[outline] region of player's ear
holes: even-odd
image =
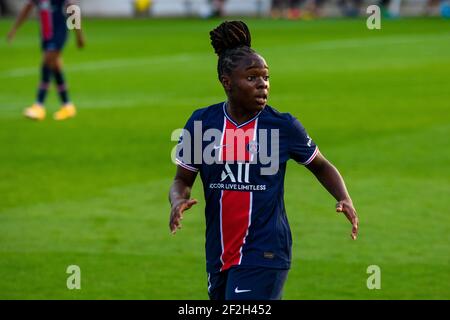
[[[231,87],[231,80],[229,76],[227,75],[222,75],[220,80],[226,92],[230,91]]]

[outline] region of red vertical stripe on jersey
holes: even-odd
[[[250,192],[244,192],[224,190],[222,197],[222,232],[223,252],[221,257],[222,263],[223,261],[222,271],[227,269],[234,265],[239,264],[241,257],[241,250],[247,231],[249,224],[250,212],[251,206],[250,201],[251,199]]]
[[[234,265],[240,264],[241,260],[241,250],[245,240],[251,220],[252,200],[251,192],[223,190],[221,200],[221,215],[222,251],[221,260],[223,264],[221,271],[225,270]],[[251,155],[247,149],[248,143],[253,140],[256,127],[257,120],[253,121],[238,129],[234,124],[225,117],[225,122],[222,143],[222,157],[224,162],[247,162],[251,160]],[[241,177],[235,176],[236,182],[244,182],[244,164],[242,164]],[[236,183],[229,180],[222,183]],[[236,175],[240,174],[235,172]]]
[[[44,40],[48,40],[52,38],[53,36],[53,26],[52,21],[51,4],[49,0],[41,0],[40,3],[40,17],[41,27],[42,33]]]
[[[225,132],[223,140],[223,161],[249,161],[251,156],[247,148],[249,142],[253,140],[256,120],[253,121],[240,128],[236,128],[236,126],[226,118],[225,119],[226,123],[225,128]]]

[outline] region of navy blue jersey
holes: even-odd
[[[206,227],[206,252],[207,272],[213,273],[226,270],[235,265],[267,267],[285,269],[290,268],[292,239],[284,203],[284,179],[287,160],[292,159],[302,164],[309,164],[318,153],[318,149],[299,121],[288,113],[281,113],[268,105],[252,119],[238,126],[227,113],[225,103],[220,103],[206,108],[196,110],[188,120],[176,150],[176,163],[183,168],[200,173],[204,188]],[[205,153],[214,155],[215,162],[205,161]],[[204,136],[198,140],[199,134]]]
[[[74,1],[68,0],[29,0],[38,8],[41,31],[42,41],[50,41],[53,39],[64,39],[67,33],[66,18],[66,6]]]

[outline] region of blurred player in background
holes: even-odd
[[[5,0],[0,0],[0,16],[7,16],[9,13],[9,9],[8,5]]]
[[[308,0],[305,5],[305,11],[302,16],[302,18],[306,18],[304,19],[311,18],[309,19],[317,18],[321,17],[323,5],[326,3],[326,0]]]
[[[134,3],[135,15],[136,17],[143,16],[149,16],[150,14],[150,9],[152,5],[152,1],[150,0],[135,0]]]
[[[320,17],[321,13],[321,9],[326,0],[272,0],[271,15],[274,18],[281,18],[281,17],[293,20],[303,19],[307,20],[315,18]]]
[[[341,11],[343,16],[348,17],[358,17],[360,14],[362,4],[362,0],[338,0],[338,5]]]
[[[300,18],[300,5],[302,1],[300,0],[272,0],[271,13],[272,17],[275,18],[280,18],[282,17],[290,19],[296,19]]]
[[[224,13],[225,0],[210,0],[212,11],[212,17],[221,17],[225,14]]]
[[[28,17],[35,6],[37,7],[41,30],[41,44],[43,52],[43,58],[41,70],[41,81],[38,88],[37,98],[35,103],[24,111],[24,115],[29,118],[35,120],[43,120],[46,116],[46,111],[44,105],[45,100],[52,76],[54,77],[62,105],[61,107],[54,115],[54,120],[64,120],[76,116],[76,109],[73,103],[69,99],[68,91],[63,71],[62,57],[62,53],[67,37],[68,28],[66,22],[67,17],[66,12],[66,8],[75,2],[71,0],[29,0],[24,6],[11,30],[7,36],[9,43],[13,40],[18,29]],[[76,29],[76,34],[77,46],[80,48],[84,47],[84,38],[81,29]]]

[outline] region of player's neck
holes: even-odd
[[[242,107],[230,101],[229,100],[226,104],[226,111],[235,123],[239,125],[246,122],[254,117],[259,113],[257,112],[253,112],[249,113],[249,111]]]

